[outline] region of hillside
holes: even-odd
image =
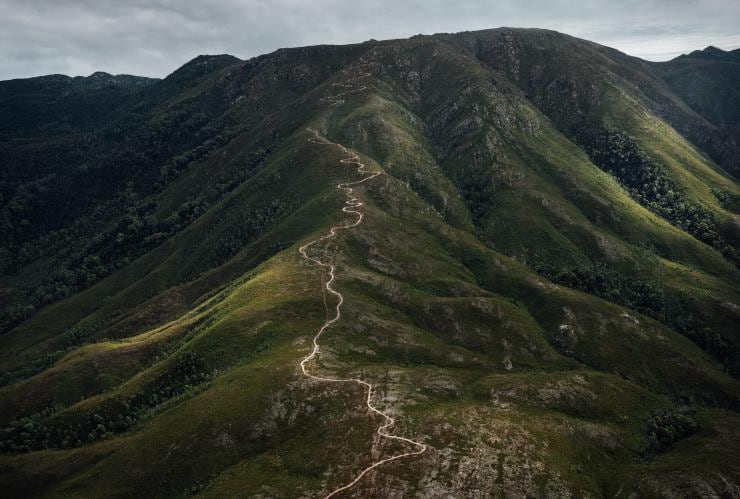
[[[706,121],[709,126],[688,132],[698,145],[705,148],[710,155],[737,178],[740,170],[738,159],[738,148],[740,144],[740,50],[726,51],[710,46],[703,50],[680,56],[671,61],[660,63],[651,63],[652,69],[668,86],[672,92],[680,98]]]
[[[230,56],[200,56],[162,80],[95,74],[87,78],[46,77],[0,82],[0,374],[0,483],[7,497],[145,496],[150,497],[327,497],[469,497],[510,496],[647,497],[740,495],[740,335],[740,190],[732,59],[690,56],[652,64],[605,47],[548,30],[500,29],[344,45],[285,49],[244,61]]]

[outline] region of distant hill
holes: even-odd
[[[3,96],[8,97],[16,95],[28,95],[34,93],[42,93],[67,95],[76,92],[97,90],[108,87],[131,89],[138,89],[154,83],[159,79],[127,75],[113,75],[103,72],[96,72],[87,77],[78,76],[74,77],[59,74],[21,79],[8,80],[4,81],[2,86]]]
[[[675,58],[674,61],[684,59],[699,59],[715,61],[736,62],[740,62],[740,49],[730,50],[732,51],[726,51],[713,46],[709,46],[702,50],[695,50],[688,54],[683,54]]]
[[[418,450],[418,446],[382,436],[384,430],[425,444],[426,451],[379,465],[348,490],[348,497],[734,497],[740,489],[740,184],[740,75],[737,54],[710,47],[661,64],[645,61],[591,42],[548,30],[503,28],[337,46],[329,45],[283,49],[244,61],[228,55],[199,56],[162,80],[101,73],[75,78],[58,75],[0,82],[0,484],[4,497],[324,497],[381,459]],[[325,329],[309,369],[325,378],[361,379],[375,386],[370,401],[397,421],[378,434],[383,418],[368,409],[363,384],[310,380],[299,368],[319,330],[335,313],[339,297],[324,288],[329,277],[343,299],[340,319]],[[316,239],[309,260],[298,248]]]

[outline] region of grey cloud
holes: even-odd
[[[740,2],[733,0],[597,0],[577,2],[562,0],[472,0],[455,2],[447,0],[366,0],[362,2],[347,0],[187,0],[0,0],[0,79],[55,73],[88,74],[97,70],[162,77],[196,55],[206,53],[227,53],[246,58],[287,46],[297,46],[322,43],[349,43],[372,39],[407,37],[417,33],[451,32],[505,26],[539,27],[554,29],[617,48],[631,54],[651,59],[664,59],[711,44],[726,48],[740,47]]]

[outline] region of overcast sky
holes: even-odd
[[[165,76],[198,54],[228,53],[244,59],[285,47],[325,43],[351,43],[370,39],[404,38],[419,33],[452,32],[505,26],[549,28],[598,42],[650,60],[666,60],[682,53],[712,45],[727,49],[740,48],[740,0],[318,0],[0,0],[0,79],[5,79],[55,73],[86,75],[99,70],[116,74],[125,73],[149,76]]]

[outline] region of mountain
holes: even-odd
[[[740,49],[730,50],[732,51],[726,51],[713,46],[709,46],[702,50],[695,50],[688,54],[683,54],[674,59],[673,61],[691,59],[698,59],[714,61],[740,62]]]
[[[740,192],[731,61],[686,57],[654,64],[584,40],[547,30],[502,28],[346,45],[284,49],[244,61],[228,56],[200,56],[160,81],[100,75],[78,80],[55,76],[0,82],[0,295],[3,302],[0,341],[0,482],[6,497],[162,496],[254,497],[392,497],[567,496],[610,497],[737,496],[740,492],[740,354]]]
[[[678,125],[695,144],[702,148],[716,161],[737,178],[740,174],[740,160],[738,160],[738,146],[740,139],[740,50],[726,51],[710,46],[703,50],[680,56],[671,61],[651,64],[653,71],[663,80],[673,93],[691,107],[705,122],[704,126],[697,124],[682,126]]]

